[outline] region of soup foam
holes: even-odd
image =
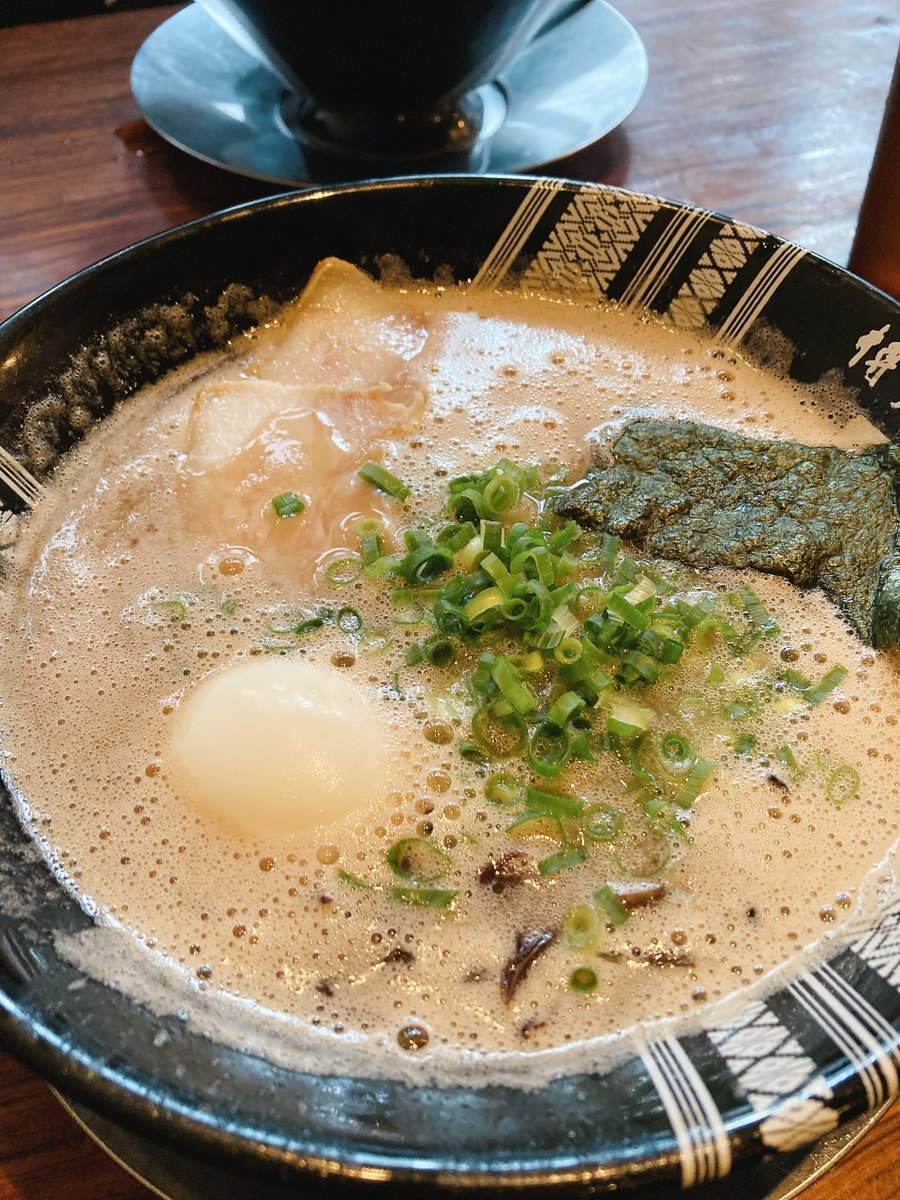
[[[272,496],[299,467],[270,478],[261,468],[282,459],[257,446],[253,469],[224,457],[191,470],[200,393],[298,384],[291,311],[276,325],[238,343],[229,359],[197,365],[129,402],[73,452],[20,539],[3,605],[3,719],[8,768],[25,820],[56,874],[99,922],[65,951],[91,975],[117,983],[160,1010],[182,1009],[197,1028],[284,1061],[325,1071],[361,1070],[419,1080],[430,1070],[451,1083],[489,1059],[496,1077],[527,1071],[529,1080],[607,1060],[621,1031],[704,1019],[711,1007],[772,986],[786,962],[795,971],[866,920],[894,877],[884,862],[897,838],[897,659],[860,644],[821,596],[760,575],[748,581],[780,621],[779,643],[797,669],[816,679],[835,661],[849,668],[843,686],[816,709],[755,718],[747,727],[763,744],[790,742],[803,762],[848,765],[860,775],[859,795],[842,808],[826,800],[820,767],[785,788],[754,760],[731,754],[693,807],[690,848],[668,869],[666,894],[609,932],[597,957],[597,992],[579,996],[566,983],[580,957],[558,936],[509,998],[497,981],[523,930],[555,929],[591,887],[577,871],[498,890],[482,882],[489,857],[514,849],[538,858],[553,846],[509,839],[506,816],[484,800],[484,770],[460,757],[461,709],[437,671],[409,668],[404,655],[422,630],[398,623],[389,588],[361,579],[336,584],[334,567],[358,544],[351,528],[360,517],[379,517],[391,537],[442,509],[448,479],[507,457],[578,475],[610,430],[638,413],[698,418],[748,433],[854,447],[882,438],[840,395],[815,398],[712,346],[614,309],[597,311],[537,297],[492,296],[444,289],[391,294],[414,348],[404,360],[399,386],[426,394],[421,410],[411,401],[354,445],[358,410],[327,416],[327,470],[305,462],[299,477],[319,480],[296,523],[260,518],[256,499],[240,508],[246,478]],[[202,681],[270,652],[337,673],[365,702],[389,763],[340,821],[311,830],[253,827],[253,796],[239,824],[180,788],[174,730]],[[427,839],[452,860],[453,912],[403,906],[392,900],[384,852],[403,836]],[[622,780],[580,763],[567,773],[567,791],[621,805]],[[359,484],[356,468],[375,456],[411,487],[405,506]],[[324,606],[351,608],[363,616],[363,632],[328,623],[301,639],[290,632]],[[713,584],[728,591],[736,579],[724,571]]]

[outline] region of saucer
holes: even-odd
[[[290,1200],[297,1196],[296,1181],[288,1183],[245,1176],[223,1164],[212,1162],[172,1146],[164,1146],[127,1129],[54,1091],[56,1098],[80,1126],[111,1158],[162,1200],[221,1200],[223,1196],[253,1195],[254,1200]],[[737,1193],[744,1200],[792,1200],[849,1153],[887,1110],[890,1101],[878,1110],[868,1111],[840,1126],[811,1146],[750,1165],[729,1176],[690,1189],[691,1200],[732,1200]],[[311,1179],[303,1194],[309,1200],[340,1200],[360,1197],[359,1186],[346,1189],[340,1180],[328,1179],[317,1183]],[[652,1200],[681,1200],[687,1193],[673,1185],[652,1190]],[[636,1200],[651,1197],[640,1189],[633,1194]]]
[[[150,126],[173,145],[206,162],[249,177],[294,187],[316,181],[299,143],[292,135],[284,113],[289,94],[281,80],[224,30],[197,4],[191,4],[160,25],[142,45],[132,64],[131,83],[134,98]],[[564,7],[494,81],[477,89],[494,132],[475,153],[478,170],[487,173],[510,173],[532,169],[575,152],[612,130],[632,111],[643,93],[647,78],[647,55],[639,36],[627,20],[601,0],[576,3]]]

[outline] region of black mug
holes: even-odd
[[[477,92],[563,5],[563,0],[315,0],[201,0],[205,8],[227,29],[255,51],[286,83],[283,118],[308,153],[394,167],[463,166],[484,132],[484,102]]]

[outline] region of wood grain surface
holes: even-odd
[[[552,174],[602,181],[692,202],[767,228],[842,264],[847,260],[900,38],[897,0],[743,0],[617,0],[617,6],[640,31],[650,58],[650,80],[643,100],[621,127],[593,146],[552,166]],[[0,30],[0,319],[71,273],[143,237],[208,212],[279,190],[205,166],[165,143],[144,124],[129,92],[129,63],[146,36],[175,9],[153,8]],[[43,1083],[9,1056],[0,1054],[0,1200],[136,1200],[149,1194],[99,1150],[62,1110]],[[845,1160],[807,1190],[807,1200],[894,1200],[900,1177],[900,1106],[896,1106]],[[735,1179],[733,1196],[745,1195]]]

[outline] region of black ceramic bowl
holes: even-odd
[[[90,919],[54,880],[18,823],[8,791],[0,794],[0,1034],[5,1045],[66,1092],[127,1126],[228,1162],[231,1169],[293,1180],[304,1194],[335,1187],[419,1191],[527,1188],[588,1190],[667,1182],[690,1185],[725,1175],[734,1165],[803,1145],[898,1091],[900,996],[900,905],[820,968],[730,1014],[728,1021],[685,1036],[653,1031],[638,1052],[607,1073],[569,1076],[537,1092],[496,1085],[478,1089],[409,1088],[389,1081],[296,1074],[198,1035],[176,1017],[160,1018],[115,989],[80,975],[58,952],[56,935],[88,927]],[[900,421],[900,370],[871,368],[878,347],[858,353],[871,331],[882,330],[884,347],[900,335],[900,307],[843,271],[767,234],[691,208],[611,189],[557,181],[457,176],[393,181],[285,196],[219,214],[133,246],[62,284],[0,326],[0,544],[6,546],[59,456],[118,403],[195,353],[220,345],[250,322],[253,298],[287,299],[301,287],[319,258],[332,254],[373,269],[378,255],[398,254],[417,275],[430,278],[439,264],[482,286],[590,287],[599,299],[652,310],[685,329],[707,328],[752,359],[778,330],[793,349],[790,371],[799,380],[842,377],[878,425],[896,435]]]

